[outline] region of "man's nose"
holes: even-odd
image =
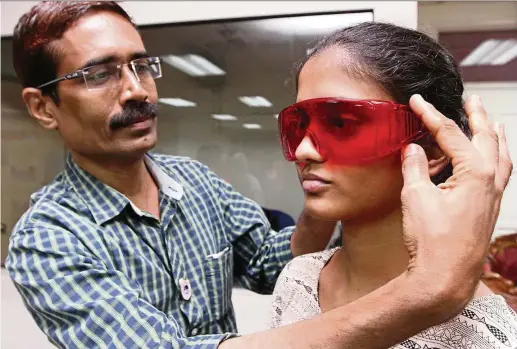
[[[126,103],[128,100],[132,100],[143,101],[147,100],[149,95],[146,89],[142,86],[141,82],[133,72],[130,67],[126,65],[122,68],[121,75],[122,90],[120,96],[122,105]]]

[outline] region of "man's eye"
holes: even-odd
[[[150,69],[148,64],[140,63],[135,65],[135,70],[136,68],[137,73],[145,73],[149,72]]]
[[[102,71],[96,72],[87,76],[87,80],[90,81],[97,81],[109,78],[110,74],[107,70],[106,71]]]

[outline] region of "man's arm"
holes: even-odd
[[[241,337],[229,339],[221,343],[219,349],[257,349],[262,348],[305,349],[323,348],[328,349],[386,349],[432,326],[443,322],[461,310],[468,297],[467,293],[457,288],[458,284],[445,284],[436,279],[429,283],[430,273],[422,275],[425,279],[414,273],[405,273],[373,292],[353,302],[322,314],[311,319],[302,321],[289,325]]]
[[[187,337],[175,318],[164,313],[143,298],[140,285],[120,272],[110,268],[101,260],[91,254],[86,246],[70,232],[55,226],[45,226],[40,224],[13,233],[6,266],[15,285],[24,300],[27,307],[40,328],[58,348],[115,348],[170,349],[174,348],[193,349],[215,349],[221,341],[236,334],[218,334]]]
[[[426,283],[413,277],[400,277],[381,289],[358,301],[315,318],[289,326],[233,339],[237,334],[218,334],[187,337],[175,319],[165,314],[141,297],[141,287],[117,271],[109,268],[95,256],[71,233],[56,227],[34,226],[14,234],[10,246],[7,267],[12,279],[25,301],[29,310],[41,329],[59,348],[94,348],[131,347],[160,349],[171,348],[191,349],[272,348],[383,348],[417,332],[444,317],[436,316],[453,311],[437,307],[448,304],[452,307],[459,302],[441,303],[446,300],[451,300],[450,294],[441,298],[441,290],[437,288],[438,282],[432,282],[424,293],[420,287]]]

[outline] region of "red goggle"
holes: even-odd
[[[302,101],[294,104],[281,111],[278,118],[278,122],[281,142],[285,158],[289,161],[296,161],[295,151],[305,137],[309,137],[315,148],[327,162],[343,165],[365,163],[393,153],[401,149],[404,145],[417,140],[429,134],[421,121],[411,110],[409,106],[394,103],[389,101],[344,99],[340,98],[318,98]]]

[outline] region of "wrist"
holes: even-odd
[[[458,278],[456,273],[451,273],[450,270],[438,272],[433,270],[427,270],[415,268],[407,271],[401,275],[401,280],[404,284],[405,289],[409,291],[412,298],[412,302],[418,304],[417,309],[424,314],[432,319],[436,319],[437,323],[441,323],[459,314],[465,307],[471,299],[477,282],[466,278]]]

